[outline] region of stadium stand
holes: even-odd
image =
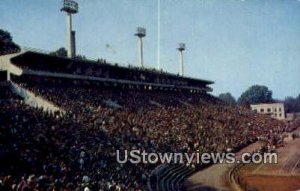
[[[186,87],[194,88],[194,90],[203,91],[211,91],[211,88],[207,85],[214,83],[211,81],[184,77],[160,71],[143,68],[143,69],[136,67],[124,67],[96,61],[80,60],[57,57],[41,53],[31,52],[29,51],[22,54],[11,59],[13,63],[23,69],[24,74],[25,73],[36,75],[42,74],[43,76],[48,75],[62,76],[71,78],[94,77],[89,79],[99,80],[104,78],[108,81],[116,80],[120,83],[139,84],[137,85],[146,84],[153,85],[158,84],[165,87],[174,87],[176,86],[181,88]],[[46,73],[50,70],[52,74]]]
[[[27,52],[11,59],[12,63],[24,70],[21,75],[11,75],[11,81],[5,86],[1,86],[1,92],[9,92],[15,86],[19,86],[64,110],[64,115],[59,111],[47,111],[29,106],[21,99],[16,99],[12,93],[5,93],[0,103],[0,180],[0,190],[138,190],[182,190],[181,184],[184,178],[204,166],[193,164],[134,164],[130,163],[120,164],[116,162],[116,151],[138,149],[142,151],[153,152],[225,152],[229,149],[235,151],[262,138],[268,140],[270,145],[275,145],[282,139],[281,132],[290,131],[293,127],[280,121],[254,113],[246,108],[227,105],[208,93],[211,89],[208,85],[213,82],[181,77],[169,74],[132,68],[124,68],[101,63],[94,63],[54,57],[31,52]],[[84,76],[95,77],[97,78],[84,78]]]

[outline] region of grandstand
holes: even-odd
[[[70,78],[78,77],[76,78],[92,77],[91,80],[113,82],[118,80],[118,83],[127,84],[144,85],[156,87],[162,87],[174,89],[186,89],[201,92],[213,91],[208,85],[213,84],[212,81],[196,79],[185,77],[180,77],[177,75],[160,71],[129,67],[125,67],[114,65],[99,61],[77,60],[76,59],[62,58],[40,53],[28,51],[11,59],[12,63],[23,69],[23,74],[38,75],[43,71],[44,72],[50,71],[64,77],[75,75]],[[43,73],[44,77],[48,73]]]
[[[269,144],[275,145],[282,139],[281,133],[292,130],[290,126],[280,121],[254,113],[246,108],[226,105],[210,94],[212,81],[184,77],[160,71],[129,67],[123,67],[98,61],[82,60],[53,56],[43,53],[29,51],[10,55],[2,56],[0,77],[1,81],[0,142],[0,188],[6,190],[22,189],[35,190],[177,190],[183,190],[182,184],[185,178],[208,165],[201,165],[192,163],[180,164],[119,164],[116,160],[116,150],[135,149],[144,150],[150,152],[225,152],[229,150],[237,151],[261,138],[269,140]]]
[[[145,151],[149,153],[224,153],[233,152],[237,153],[259,144],[260,150],[273,150],[283,144],[288,135],[295,138],[296,134],[290,133],[300,126],[300,121],[285,122],[274,119],[269,116],[258,114],[243,106],[229,105],[212,95],[214,81],[189,77],[184,74],[183,55],[186,43],[178,43],[180,74],[169,73],[160,69],[160,20],[157,27],[158,69],[144,68],[142,38],[146,37],[146,28],[138,27],[135,34],[138,38],[140,67],[130,65],[126,67],[121,63],[109,63],[104,59],[92,60],[76,54],[75,34],[81,30],[73,30],[72,15],[77,14],[79,10],[78,3],[72,0],[64,0],[61,10],[66,13],[67,40],[65,57],[34,49],[21,49],[14,43],[9,33],[3,30],[6,37],[0,43],[1,47],[0,52],[0,191],[41,191],[45,190],[60,191],[82,190],[87,191],[139,191],[143,190],[156,191],[176,191],[187,190],[184,183],[190,177],[202,171],[202,177],[214,179],[216,175],[210,172],[211,167],[218,173],[218,180],[225,177],[228,172],[229,181],[225,184],[232,189],[237,186],[247,189],[249,178],[247,173],[243,178],[239,176],[240,165],[233,164],[226,169],[217,167],[211,162],[207,164],[184,160],[179,164],[173,160],[165,163],[121,163],[116,159],[117,151],[134,150]],[[204,32],[205,27],[195,24],[201,21],[189,23],[187,19],[183,19],[184,25],[180,24],[177,14],[175,24],[179,29],[187,25],[193,26],[193,33],[186,33],[185,38],[200,36],[195,29],[199,28]],[[284,164],[284,170],[294,173],[299,171],[299,158],[293,157]],[[108,9],[109,17],[100,19],[96,17],[90,20],[101,20],[101,37],[107,34],[111,35],[104,22],[111,23],[112,12]],[[218,185],[202,184],[208,190],[214,190]],[[94,38],[85,40],[90,43],[98,34],[82,34],[78,36],[89,35]],[[211,49],[211,57],[222,52]],[[175,33],[172,28],[166,27],[165,33]],[[200,11],[195,7],[196,12],[190,12],[194,18],[199,17],[196,13]],[[203,44],[210,44],[211,38],[206,41],[194,41]],[[119,25],[117,31],[124,32],[126,27]],[[105,12],[102,7],[90,12]],[[150,10],[151,21],[156,11]],[[158,15],[160,19],[160,1],[158,1]],[[210,6],[200,6],[208,9],[202,13],[207,14]],[[214,30],[214,26],[202,23]],[[227,48],[226,41],[220,41]],[[220,61],[222,54],[215,60]],[[221,15],[219,6],[212,6],[217,8]],[[132,20],[124,17],[124,21]],[[247,24],[251,26],[251,18]],[[93,28],[98,24],[92,23]],[[93,50],[101,52],[98,48]],[[182,13],[188,15],[188,11]],[[111,47],[107,43],[106,48]],[[264,165],[260,165],[255,171]],[[237,38],[235,32],[233,37]],[[199,53],[200,49],[194,52]],[[255,146],[251,151],[256,150]]]

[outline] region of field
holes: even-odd
[[[285,139],[286,145],[283,147],[277,149],[278,157],[278,164],[251,164],[243,166],[239,170],[239,178],[244,186],[245,188],[257,191],[296,191],[300,190],[300,138],[294,140],[290,137]],[[200,191],[204,190],[221,191],[228,191],[233,190],[230,186],[227,177],[229,170],[234,166],[227,164],[217,164],[198,172],[189,178],[185,183],[186,190],[191,191]],[[259,142],[254,144],[250,145],[238,153],[251,151],[259,147]],[[295,132],[300,134],[300,128]]]
[[[201,190],[208,191],[228,191],[232,190],[229,183],[227,178],[229,170],[235,166],[232,164],[216,164],[196,173],[187,179],[184,185],[186,190],[191,191],[203,191]],[[256,143],[250,145],[243,149],[239,152],[237,153],[237,157],[238,159],[241,154],[241,153],[254,151],[264,144],[264,143],[260,142],[256,142]]]
[[[279,191],[295,191],[300,190],[300,138],[293,140],[290,138],[286,138],[286,146],[282,147],[277,150],[278,156],[278,164],[268,164],[252,165],[254,164],[244,166],[240,171],[240,177],[245,185],[249,185],[259,191],[270,191],[274,190]],[[297,132],[300,132],[299,128]]]
[[[296,191],[300,189],[300,176],[282,176],[262,175],[250,175],[246,177],[245,178],[245,182],[258,190],[259,191],[285,191]]]

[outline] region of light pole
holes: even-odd
[[[185,44],[183,43],[179,43],[179,47],[177,48],[179,51],[180,56],[179,65],[179,72],[180,76],[183,76],[184,74],[183,56],[183,52],[185,49]]]
[[[142,38],[146,36],[146,29],[141,27],[138,27],[137,29],[137,33],[136,31],[135,36],[139,37],[138,38],[138,43],[139,59],[139,63],[140,67],[144,67],[143,52],[143,45]]]
[[[70,58],[74,58],[76,53],[75,52],[76,48],[75,47],[75,31],[72,31],[72,14],[74,14],[78,13],[78,3],[72,0],[64,0],[63,3],[63,8],[60,10],[66,12],[67,30],[67,56]]]

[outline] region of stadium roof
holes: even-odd
[[[155,69],[142,68],[131,66],[128,67],[122,66],[115,64],[105,63],[101,63],[95,60],[81,59],[70,59],[70,58],[54,56],[49,54],[31,51],[28,51],[15,57],[11,59],[12,63],[17,63],[20,65],[26,64],[26,66],[37,66],[42,67],[41,64],[42,63],[45,65],[56,67],[67,65],[71,63],[82,64],[89,66],[92,66],[96,64],[97,66],[101,66],[103,68],[114,70],[120,70],[124,72],[136,71],[137,70],[147,74],[151,74],[158,75],[171,79],[184,79],[189,81],[193,83],[200,83],[206,85],[213,84],[214,82],[212,81],[187,77],[182,77],[176,74],[174,74],[162,71],[159,71]]]

